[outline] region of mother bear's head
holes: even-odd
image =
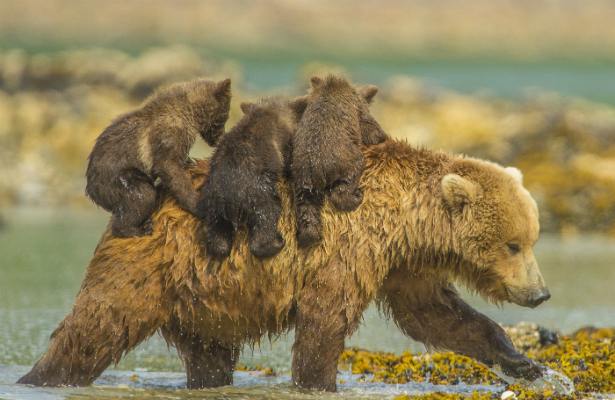
[[[456,277],[484,297],[488,298],[497,303],[508,301],[522,306],[534,308],[551,297],[538,268],[532,249],[538,237],[539,227],[537,205],[528,192],[522,185],[522,176],[520,171],[515,168],[503,168],[498,165],[482,161],[482,168],[470,168],[460,170],[460,174],[453,173],[445,175],[441,183],[443,201],[450,211],[455,247],[458,253],[471,267],[472,274],[466,272]]]

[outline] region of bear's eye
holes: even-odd
[[[518,244],[510,243],[511,244],[507,244],[507,248],[508,247],[511,254],[511,255],[515,255],[519,253],[520,252],[520,248]]]

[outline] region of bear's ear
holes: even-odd
[[[307,107],[309,98],[309,94],[304,96],[298,97],[290,101],[290,106],[294,113],[296,114],[297,118],[301,118]]]
[[[442,193],[444,200],[449,207],[453,209],[461,209],[464,205],[473,203],[476,200],[479,187],[471,181],[456,174],[447,174],[442,181]]]
[[[319,86],[323,83],[323,79],[317,76],[312,76],[310,80],[311,80],[312,89],[313,88],[315,88]]]
[[[215,98],[219,101],[228,100],[230,100],[231,94],[231,79],[228,78],[219,82],[218,83],[214,93]]]
[[[523,177],[522,173],[519,169],[512,167],[507,167],[508,168],[505,168],[506,173],[507,173],[516,180],[519,184],[523,185]]]
[[[253,102],[241,102],[240,105],[240,107],[244,114],[246,114],[249,110],[254,104]]]
[[[378,92],[378,87],[376,86],[371,85],[367,85],[362,87],[358,90],[359,95],[365,99],[368,104],[372,103],[374,98]]]

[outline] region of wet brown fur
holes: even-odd
[[[293,141],[293,151],[291,167],[297,212],[297,241],[300,248],[308,247],[320,240],[321,236],[320,211],[326,194],[330,194],[331,203],[340,211],[354,211],[363,201],[363,192],[358,186],[365,164],[365,159],[359,145],[374,145],[386,140],[387,136],[369,112],[368,106],[379,89],[374,86],[365,86],[358,89],[346,79],[330,75],[324,79],[312,77],[312,88],[307,108],[300,123]]]
[[[246,230],[239,230],[230,256],[222,261],[208,256],[206,250],[197,246],[203,222],[181,209],[169,194],[153,216],[153,236],[119,239],[106,232],[89,266],[74,306],[52,335],[51,348],[19,382],[40,385],[90,385],[103,370],[160,328],[167,342],[176,346],[186,366],[189,388],[212,387],[230,384],[238,350],[243,344],[257,342],[265,335],[276,336],[295,326],[292,368],[293,381],[302,388],[334,391],[338,359],[344,347],[344,339],[357,329],[367,305],[375,299],[385,314],[390,315],[404,333],[434,348],[448,349],[470,356],[488,365],[499,364],[506,373],[533,379],[540,375],[540,368],[526,357],[517,353],[501,327],[466,304],[457,294],[452,283],[461,282],[495,302],[509,301],[504,283],[517,273],[515,261],[502,253],[509,240],[528,240],[522,251],[530,253],[538,228],[535,204],[526,190],[502,168],[487,162],[415,149],[403,142],[390,140],[364,150],[367,162],[361,185],[366,197],[354,213],[339,212],[326,201],[322,213],[322,243],[310,249],[298,249],[294,234],[296,225],[291,186],[284,180],[279,185],[283,205],[280,225],[288,243],[273,259],[257,259],[250,253]],[[199,161],[189,170],[196,188],[202,185],[207,175],[208,161]],[[476,185],[473,190],[443,185],[445,178],[459,176]],[[444,199],[444,190],[455,196]]]
[[[230,253],[236,230],[240,227],[249,228],[250,249],[253,255],[263,258],[271,257],[280,252],[285,244],[285,239],[278,230],[278,222],[282,209],[278,183],[283,175],[288,176],[293,139],[300,119],[307,105],[308,97],[305,96],[290,100],[282,96],[264,98],[255,103],[241,103],[245,115],[232,129],[223,136],[210,162],[210,171],[197,207],[205,217],[205,244],[210,255],[221,258],[227,257]]]
[[[157,179],[173,194],[182,208],[197,215],[196,203],[199,197],[184,169],[187,162],[191,162],[189,153],[198,133],[210,146],[215,146],[224,129],[229,113],[231,93],[229,79],[219,82],[198,79],[190,82],[177,84],[160,90],[146,100],[141,107],[117,118],[98,138],[90,155],[86,175],[86,193],[95,203],[113,214],[111,228],[116,237],[141,236],[151,234],[151,226],[147,221],[157,206]]]

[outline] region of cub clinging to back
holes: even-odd
[[[323,79],[315,76],[311,78],[312,87],[307,108],[302,118],[293,141],[292,163],[291,168],[297,213],[297,239],[299,247],[308,247],[320,239],[321,224],[320,213],[325,194],[330,194],[332,203],[339,211],[354,211],[363,201],[363,192],[357,187],[365,165],[365,160],[359,145],[373,145],[385,141],[388,137],[371,115],[368,108],[379,89],[375,86],[364,86],[357,89],[346,79],[330,75]]]
[[[151,227],[146,223],[156,207],[157,197],[156,180],[169,189],[182,208],[198,216],[196,204],[199,196],[183,168],[189,160],[189,151],[194,143],[197,133],[211,146],[215,146],[224,129],[230,109],[230,79],[217,82],[201,79],[176,84],[158,91],[145,101],[141,107],[117,118],[98,138],[90,155],[86,175],[86,195],[105,210],[112,213],[111,231],[115,237],[124,237],[151,235]]]
[[[285,245],[285,241],[277,227],[282,207],[278,186],[278,182],[283,175],[288,175],[293,137],[300,119],[307,105],[307,95],[290,100],[282,96],[275,96],[263,99],[255,103],[242,102],[241,107],[245,115],[233,128],[222,137],[211,159],[208,178],[202,190],[202,196],[198,208],[205,216],[205,243],[209,255],[220,258],[230,254],[235,232],[240,226],[246,226],[249,232],[251,253],[257,257],[271,257],[280,252]]]

